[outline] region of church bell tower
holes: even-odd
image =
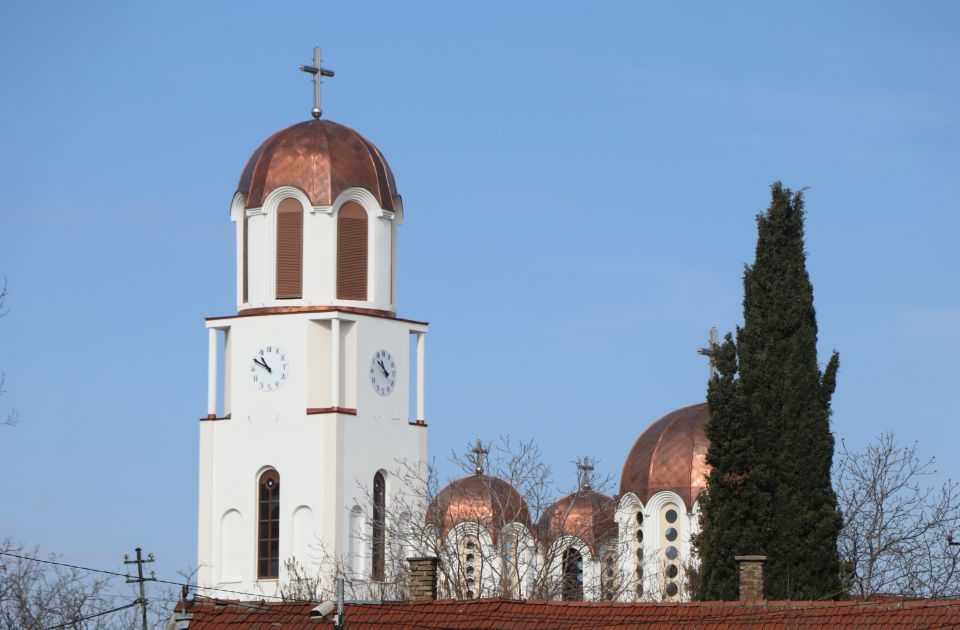
[[[403,207],[392,173],[383,155],[370,141],[348,127],[320,118],[320,78],[334,73],[322,67],[318,48],[312,65],[300,67],[314,79],[313,118],[274,133],[254,151],[242,173],[229,211],[236,231],[236,314],[206,319],[209,341],[208,409],[200,424],[198,587],[228,591],[206,595],[244,599],[275,595],[284,583],[289,560],[314,573],[335,559],[358,579],[376,581],[384,578],[389,505],[406,491],[394,474],[400,461],[422,469],[426,460],[426,425],[424,421],[424,358],[427,323],[397,317],[396,270],[397,229],[403,219]]]

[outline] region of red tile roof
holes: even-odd
[[[781,601],[750,604],[735,602],[649,603],[533,601],[488,600],[463,601],[445,600],[419,603],[391,602],[345,605],[345,629],[362,630],[378,628],[475,629],[510,628],[536,630],[571,628],[644,628],[676,630],[687,626],[711,630],[850,627],[875,629],[912,628],[960,628],[960,600],[954,599],[865,602],[853,601],[835,602]],[[199,599],[178,604],[177,613],[190,613],[189,625],[176,627],[188,630],[320,630],[333,626],[330,617],[325,620],[308,616],[314,604],[294,603],[255,604]]]

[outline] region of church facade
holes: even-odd
[[[336,572],[371,590],[402,572],[405,556],[429,555],[440,558],[444,593],[460,598],[537,596],[561,599],[681,600],[698,525],[697,497],[706,484],[706,405],[682,408],[654,423],[638,438],[623,468],[616,498],[592,490],[587,476],[577,491],[558,500],[534,520],[525,499],[508,482],[486,474],[479,459],[476,473],[449,484],[433,497],[426,486],[425,357],[426,323],[397,316],[396,245],[405,210],[387,161],[374,144],[350,128],[321,118],[317,97],[313,119],[281,130],[264,141],[247,161],[229,210],[236,234],[236,314],[207,319],[209,354],[207,415],[200,421],[198,556],[200,592],[249,599],[280,594],[294,574]],[[406,462],[407,476],[397,474],[397,462]],[[319,58],[313,72],[318,95]]]

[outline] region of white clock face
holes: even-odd
[[[374,355],[371,361],[370,370],[370,378],[372,386],[377,393],[382,396],[386,396],[393,392],[396,382],[397,370],[393,359],[390,353],[384,350],[379,350]]]
[[[250,369],[254,385],[262,391],[274,391],[280,388],[286,381],[288,374],[288,366],[287,355],[276,345],[261,347],[253,357]]]

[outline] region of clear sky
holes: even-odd
[[[0,7],[0,189],[0,273],[9,279],[8,314],[0,320],[0,367],[8,376],[0,410],[17,407],[21,423],[0,430],[0,535],[40,544],[70,560],[112,569],[135,545],[157,553],[160,576],[196,563],[198,418],[205,414],[206,338],[202,317],[234,313],[234,241],[227,210],[241,170],[252,150],[270,133],[309,117],[309,79],[297,70],[318,42],[337,76],[325,85],[325,116],[359,130],[378,145],[392,165],[406,209],[399,255],[399,315],[430,321],[427,383],[431,454],[441,460],[475,436],[537,438],[564,489],[574,483],[572,460],[587,453],[600,458],[599,471],[617,477],[632,442],[657,417],[704,398],[708,365],[696,352],[713,324],[723,333],[741,321],[742,268],[753,256],[756,214],[767,206],[771,181],[807,188],[807,244],[820,328],[821,360],[835,347],[842,354],[833,425],[837,438],[859,446],[886,429],[938,459],[941,477],[959,478],[960,267],[957,189],[960,182],[960,9],[956,3],[715,3],[591,3],[75,2],[6,1]]]

